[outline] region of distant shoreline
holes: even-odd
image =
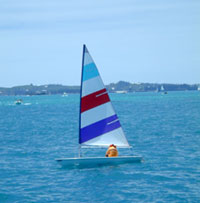
[[[164,84],[152,83],[131,83],[123,81],[120,81],[116,83],[111,83],[108,85],[106,85],[108,92],[113,93],[121,93],[142,92],[159,92],[178,91],[182,91],[199,90],[200,92],[200,84],[195,84],[191,85],[187,84],[170,84],[162,83]],[[43,95],[62,94],[79,93],[80,91],[80,86],[68,86],[57,84],[41,85],[39,86],[31,84],[30,85],[16,86],[10,88],[0,87],[0,95],[30,95]]]

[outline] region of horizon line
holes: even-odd
[[[113,84],[116,84],[120,82],[124,82],[127,83],[140,85],[141,84],[149,84],[164,85],[200,85],[200,81],[199,83],[171,83],[163,82],[165,83],[149,82],[133,82],[123,81],[121,80],[117,82],[112,82],[108,84],[105,84],[105,86]],[[35,84],[32,83],[28,84],[19,85],[9,86],[0,86],[0,88],[11,88],[25,86],[43,86],[54,85],[69,86],[80,86],[80,83],[79,85],[75,84],[77,85],[70,85],[58,83],[54,83],[42,84]]]

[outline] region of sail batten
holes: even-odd
[[[96,66],[85,45],[84,46],[83,51],[83,55],[81,87],[80,115],[80,123],[79,140],[79,144],[83,145],[94,146],[107,146],[111,144],[114,144],[120,147],[129,147],[127,140],[121,126],[120,122],[112,106],[109,96],[100,76],[99,72]]]

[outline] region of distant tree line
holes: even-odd
[[[119,81],[118,83],[112,83],[108,85],[107,86],[108,91],[111,92],[121,91],[134,92],[144,92],[161,91],[182,91],[193,90],[197,90],[199,86],[198,84],[191,85],[187,84],[166,84],[148,83],[131,83],[123,81]]]
[[[106,86],[109,92],[113,93],[122,91],[127,92],[138,92],[167,91],[182,91],[197,90],[200,86],[199,84],[190,85],[188,84],[166,84],[146,83],[131,83],[123,81],[120,81],[116,83],[112,83]],[[41,85],[39,86],[31,84],[30,85],[18,86],[7,88],[0,87],[0,95],[44,95],[59,94],[68,93],[66,94],[75,93],[79,93],[80,91],[80,86],[66,86],[58,84]]]

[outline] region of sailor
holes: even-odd
[[[108,157],[117,157],[118,155],[118,153],[116,145],[112,144],[111,144],[108,149],[105,156]]]

